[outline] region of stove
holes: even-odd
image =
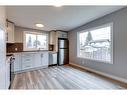
[[[14,69],[13,71],[14,67],[15,58],[13,54],[7,54],[6,56],[8,61],[10,62],[10,87],[14,79]]]

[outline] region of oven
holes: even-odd
[[[14,62],[15,62],[15,58],[13,54],[7,54],[6,56],[7,56],[9,64],[11,65],[9,66],[10,70],[9,70],[9,75],[10,77],[9,77],[9,80],[10,80],[10,86],[11,86],[12,83],[14,79]],[[10,87],[9,88],[10,88]]]

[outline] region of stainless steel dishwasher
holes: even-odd
[[[50,67],[52,65],[57,65],[57,52],[50,52],[49,55],[49,63]]]

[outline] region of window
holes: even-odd
[[[25,30],[24,35],[24,50],[38,50],[39,49],[44,50],[48,50],[48,34],[41,33],[31,32],[26,32]]]
[[[47,39],[47,35],[43,35],[39,34],[38,36],[37,34],[37,48],[46,49],[47,49],[48,46],[46,45],[48,45],[47,42],[48,44]]]
[[[26,34],[26,47],[29,48],[36,48],[36,35],[34,34]]]
[[[109,25],[105,25],[98,27],[97,27],[93,29],[91,29],[84,31],[78,33],[78,57],[92,59],[92,60],[96,60],[110,63],[112,62],[112,45],[113,47],[112,42],[112,24],[107,24]]]

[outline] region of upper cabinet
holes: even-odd
[[[49,44],[54,45],[55,43],[56,36],[56,32],[55,31],[51,31],[50,33],[50,37]]]
[[[16,43],[23,43],[23,32],[22,28],[15,26],[14,36],[15,42]]]
[[[14,43],[15,42],[14,35],[14,23],[9,21],[7,21],[7,33],[6,37],[7,43]]]
[[[67,40],[68,37],[67,32],[57,31],[58,38],[66,38]]]

